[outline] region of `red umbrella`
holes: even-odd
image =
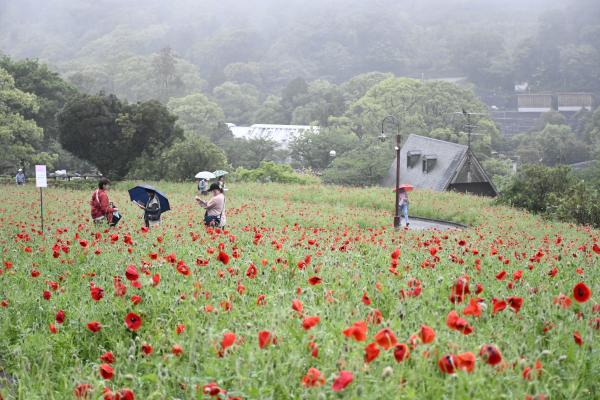
[[[414,186],[413,186],[409,184],[403,184],[399,186],[399,189],[404,189],[404,191],[409,192],[413,190],[414,190]],[[393,192],[396,192],[397,190],[398,189],[393,189]]]

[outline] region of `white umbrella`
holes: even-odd
[[[228,172],[223,170],[217,170],[212,173],[217,177],[219,177],[224,176],[228,174]]]
[[[207,180],[214,179],[217,177],[211,172],[207,171],[204,171],[197,173],[195,176],[196,179],[203,179]]]

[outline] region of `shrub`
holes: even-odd
[[[135,160],[127,178],[134,179],[157,180],[183,181],[192,179],[197,172],[204,170],[213,170],[226,168],[227,162],[225,154],[219,147],[200,137],[186,137],[185,139],[175,142],[171,147],[164,149],[161,155],[157,157],[144,155]]]
[[[232,180],[243,182],[262,182],[264,183],[271,182],[297,184],[306,185],[319,183],[319,179],[314,176],[296,173],[289,165],[283,164],[278,164],[271,162],[262,162],[258,168],[249,170],[242,167],[238,168],[231,177]]]
[[[540,165],[526,165],[520,169],[510,182],[504,189],[499,198],[499,202],[528,210],[537,213],[545,213],[551,204],[551,201],[564,195],[568,190],[575,180],[571,172],[570,168],[563,166],[553,168]]]

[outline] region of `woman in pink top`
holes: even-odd
[[[204,217],[204,224],[207,226],[212,226],[221,227],[225,225],[225,198],[223,192],[218,183],[213,183],[209,188],[208,192],[212,193],[211,199],[207,202],[203,201],[199,196],[196,196],[196,200],[200,206],[206,209]]]

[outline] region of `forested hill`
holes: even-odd
[[[0,50],[14,58],[37,57],[60,71],[80,89],[91,92],[102,90],[137,100],[151,97],[143,87],[152,68],[152,59],[162,48],[171,47],[178,58],[178,72],[183,93],[212,89],[227,81],[250,84],[263,93],[277,93],[294,78],[301,77],[306,80],[323,79],[338,83],[364,72],[379,71],[420,78],[466,76],[480,87],[508,89],[518,80],[525,80],[538,89],[598,90],[598,61],[600,57],[600,2],[593,0],[379,0],[372,1],[354,0],[264,0],[250,1],[228,0],[99,0],[95,1],[65,0],[2,0],[0,4]]]

